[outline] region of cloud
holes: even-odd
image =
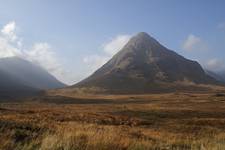
[[[3,27],[1,31],[3,34],[8,35],[15,35],[16,24],[15,21],[11,21],[13,22],[10,22]]]
[[[48,43],[35,43],[30,50],[24,52],[25,59],[26,58],[30,60],[30,61],[40,65],[44,67],[45,67],[45,69],[54,74],[61,70],[61,67],[59,61],[56,56],[56,55],[51,47]]]
[[[16,30],[16,25],[15,21],[11,21],[13,22],[10,22],[3,27],[1,31],[2,34],[11,41],[15,41],[17,38],[17,36],[15,32]]]
[[[109,56],[101,55],[89,55],[91,56],[87,56],[83,58],[83,62],[88,65],[89,71],[90,73],[94,71],[106,63],[110,58]]]
[[[0,55],[1,59],[3,57],[11,57],[16,55],[17,56],[21,54],[20,50],[19,50],[11,44],[10,44],[8,40],[3,37],[0,36]]]
[[[206,62],[206,68],[210,70],[217,71],[223,70],[225,67],[224,62],[222,60],[215,58],[211,59]]]
[[[109,41],[109,42],[103,44],[102,47],[102,54],[96,54],[84,57],[83,60],[83,61],[87,66],[89,69],[89,73],[91,73],[100,67],[108,61],[114,55],[125,46],[125,45],[129,40],[132,37],[129,35],[119,35],[117,36]]]
[[[187,51],[196,51],[203,50],[207,50],[209,49],[207,45],[201,38],[196,36],[192,34],[190,34],[184,42],[182,46],[183,49]]]
[[[45,69],[50,73],[60,80],[66,83],[71,83],[71,79],[69,81],[67,77],[70,77],[66,74],[68,73],[63,67],[61,64],[59,59],[49,43],[43,42],[35,42],[30,49],[23,49],[22,47],[23,45],[22,38],[17,36],[16,32],[16,28],[17,28],[15,21],[12,21],[7,24],[1,29],[0,40],[0,58],[16,56],[30,61],[38,65],[39,65]]]
[[[120,50],[122,49],[124,45],[128,42],[131,36],[129,35],[118,35],[109,42],[105,44],[103,44],[103,49],[105,53],[111,56],[115,54]]]

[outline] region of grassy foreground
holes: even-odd
[[[170,94],[139,95],[107,96],[95,96],[84,98],[55,96],[37,97],[24,102],[4,103],[0,103],[0,149],[5,150],[33,150],[37,149],[44,150],[143,150],[147,149],[164,150],[168,149],[179,150],[187,150],[191,149],[196,150],[225,150],[225,95],[216,93],[204,94],[176,93]]]

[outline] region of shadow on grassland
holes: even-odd
[[[131,97],[127,99],[98,99],[80,98],[76,98],[61,96],[45,96],[41,97],[35,97],[27,99],[27,101],[36,101],[44,103],[64,104],[127,104],[131,103],[138,104],[145,104],[150,102],[149,100],[146,100],[138,98],[138,99]],[[152,102],[153,100],[150,101]]]

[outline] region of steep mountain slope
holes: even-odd
[[[208,70],[206,70],[206,73],[210,76],[216,79],[217,80],[222,82],[225,83],[225,71],[215,72]]]
[[[23,83],[17,80],[12,76],[5,72],[0,70],[0,98],[15,98],[19,96],[26,96],[33,95],[39,93],[39,89],[35,89],[35,88],[24,85]]]
[[[81,87],[95,87],[104,89],[107,91],[114,93],[120,92],[124,93],[129,92],[140,92],[163,91],[171,91],[176,90],[185,87],[181,85],[185,83],[198,84],[217,84],[218,82],[213,78],[205,74],[204,70],[201,67],[198,62],[187,59],[170,50],[163,46],[157,41],[146,33],[142,32],[130,39],[130,40],[115,56],[104,65],[95,72],[88,78],[73,86],[72,88]],[[182,84],[175,84],[180,83]]]
[[[0,59],[0,70],[5,72],[6,73],[11,76],[18,81],[22,82],[25,85],[39,89],[44,89],[61,88],[65,86],[64,84],[60,82],[53,76],[47,72],[47,71],[40,67],[30,62],[20,58],[16,57],[11,57],[9,58],[4,58]]]
[[[35,93],[37,93],[42,90],[48,89],[59,88],[65,87],[65,85],[57,80],[56,78],[40,67],[30,62],[17,57],[12,57],[8,58],[4,58],[0,59],[0,96],[3,97],[13,97],[27,95],[31,95]]]

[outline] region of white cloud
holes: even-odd
[[[17,36],[15,32],[16,30],[16,25],[15,21],[11,21],[13,22],[10,22],[3,27],[1,31],[2,34],[11,41],[15,41],[17,38]]]
[[[94,71],[106,63],[111,57],[103,55],[92,55],[88,56],[84,58],[83,57],[83,62],[88,65],[88,66],[90,73]]]
[[[207,45],[201,38],[196,36],[192,34],[190,34],[184,42],[182,46],[184,50],[191,51],[206,50],[208,50],[209,49]]]
[[[122,49],[124,45],[128,42],[131,36],[129,35],[118,35],[109,42],[105,44],[103,44],[103,49],[105,53],[111,56],[115,54],[120,50]]]
[[[117,36],[108,42],[104,44],[103,43],[102,50],[103,54],[99,55],[96,54],[94,55],[87,56],[83,58],[83,62],[88,65],[87,67],[89,68],[90,72],[91,73],[100,67],[108,61],[114,55],[124,47],[125,45],[129,40],[131,36],[129,35],[119,35]]]
[[[55,76],[55,77],[64,82],[70,84],[71,80],[66,77],[70,77],[66,74],[68,73],[62,66],[59,60],[51,46],[47,43],[46,42],[40,43],[34,43],[32,47],[29,49],[23,49],[22,47],[23,45],[22,38],[17,36],[16,31],[16,27],[17,29],[16,23],[13,21],[6,25],[1,29],[0,40],[0,58],[7,57],[17,56],[24,59],[28,60],[34,63],[39,65]]]
[[[10,44],[8,40],[1,36],[0,37],[0,57],[11,57],[16,55],[20,55],[21,51],[20,53],[20,50],[15,47],[11,44]]]
[[[219,59],[215,58],[211,59],[206,62],[206,68],[210,70],[216,71],[223,70],[225,66],[223,61]]]
[[[13,22],[10,22],[3,27],[1,31],[3,34],[7,35],[16,34],[14,33],[16,28],[16,24],[15,21],[11,21]]]
[[[35,43],[30,50],[26,51],[24,51],[24,56],[31,61],[44,67],[50,72],[53,73],[57,73],[60,69],[61,71],[61,67],[58,60],[57,59],[56,55],[51,47],[48,43]]]

